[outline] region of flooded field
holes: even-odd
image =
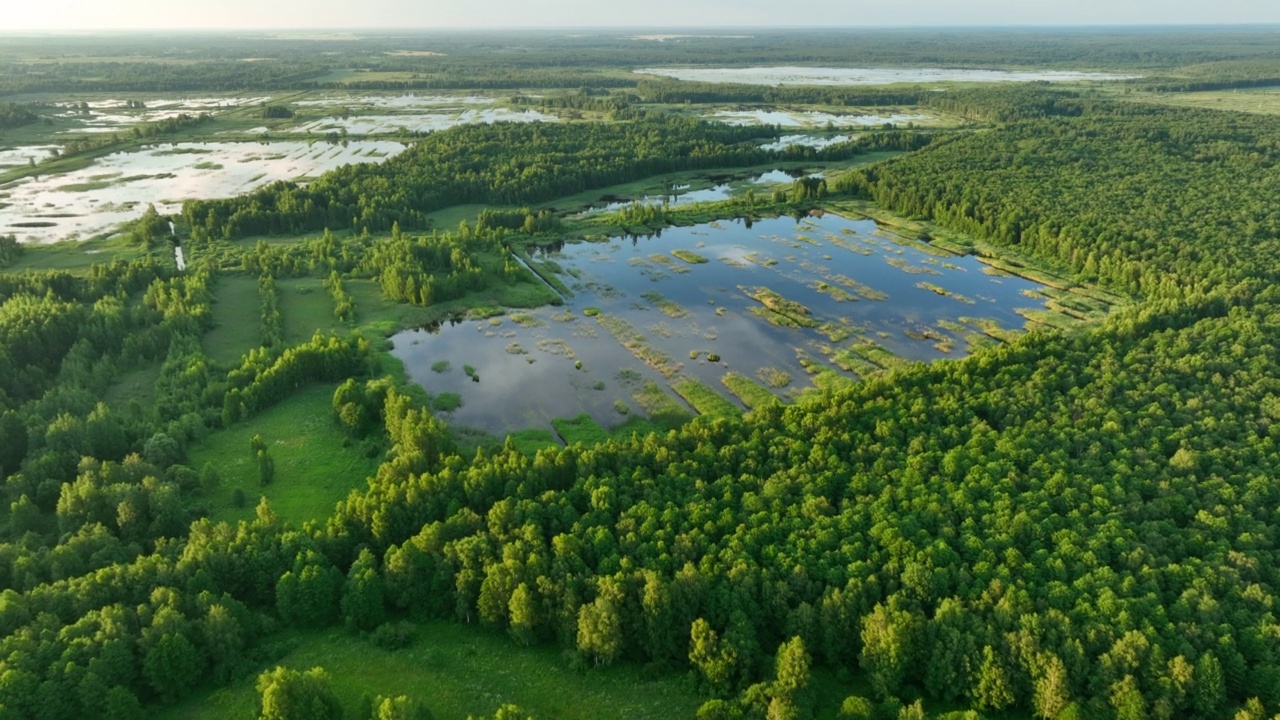
[[[718,182],[709,187],[694,189],[688,184],[680,184],[671,186],[666,194],[655,195],[651,194],[631,198],[605,196],[601,202],[586,209],[583,213],[613,212],[635,204],[664,205],[673,208],[698,203],[725,200],[744,193],[753,186],[789,183],[802,176],[817,176],[822,173],[807,173],[803,171],[775,169],[763,173],[741,177],[732,181]],[[763,146],[767,149],[783,149],[769,146]],[[791,137],[810,137],[808,136],[787,136]]]
[[[462,402],[447,415],[452,423],[502,433],[587,413],[603,426],[617,425],[631,415],[690,410],[686,399],[705,404],[708,391],[738,407],[772,396],[786,398],[833,373],[852,378],[912,361],[964,356],[974,345],[993,342],[1019,328],[1052,303],[1053,289],[986,267],[975,258],[956,256],[897,238],[870,221],[827,216],[724,222],[664,230],[661,235],[568,245],[536,254],[530,261],[543,272],[557,272],[574,293],[563,306],[397,334],[393,339],[395,353],[428,392]]]
[[[971,69],[915,68],[846,68],[785,66],[781,67],[717,68],[647,68],[635,70],[636,73],[663,76],[689,81],[770,85],[883,85],[903,83],[976,82],[1026,82],[1039,81],[1054,82],[1099,81],[1133,79],[1141,76],[1091,72],[1061,71],[1014,71]]]
[[[444,112],[362,115],[353,115],[346,117],[328,117],[308,122],[289,129],[290,132],[305,132],[324,133],[344,131],[351,135],[395,134],[402,130],[410,132],[427,132],[443,130],[461,125],[502,122],[558,122],[558,117],[531,110],[517,111],[504,108],[488,108],[484,109],[469,109],[456,112]]]
[[[61,152],[64,146],[56,145],[33,145],[31,146],[19,146],[10,148],[0,149],[0,169],[25,166],[33,161],[38,163],[48,158],[56,152]]]
[[[45,243],[70,239],[86,239],[109,232],[119,224],[137,218],[150,203],[165,213],[177,212],[185,199],[228,197],[244,193],[271,182],[312,176],[345,164],[381,161],[406,149],[400,142],[353,141],[344,143],[306,142],[239,143],[223,142],[161,144],[136,151],[111,154],[98,159],[88,168],[64,174],[31,176],[0,187],[0,233],[15,233],[21,242]]]
[[[774,151],[781,151],[793,145],[821,149],[851,140],[853,136],[847,135],[823,136],[819,135],[783,135],[775,142],[761,145],[762,149]]]
[[[495,102],[494,98],[479,96],[446,96],[407,94],[393,96],[387,95],[365,95],[346,93],[337,93],[297,101],[291,104],[301,107],[333,107],[372,108],[396,110],[430,107],[478,105],[487,105]]]
[[[867,114],[863,115],[833,114],[822,112],[754,109],[756,110],[718,111],[707,117],[730,125],[744,126],[757,125],[776,125],[781,127],[810,128],[835,127],[839,128],[880,126],[886,123],[901,124],[933,120],[931,116],[920,114],[898,113],[886,115]]]
[[[112,99],[89,101],[84,103],[70,102],[57,103],[64,110],[56,114],[58,118],[74,122],[76,126],[60,133],[104,133],[115,132],[133,125],[175,118],[183,113],[191,115],[233,108],[264,104],[270,100],[269,96],[237,97],[176,98],[131,100]]]

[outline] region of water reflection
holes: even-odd
[[[1020,329],[1025,321],[1014,310],[1045,307],[1036,283],[1021,278],[992,276],[975,258],[944,255],[896,242],[871,221],[817,214],[666,228],[660,233],[610,238],[607,242],[545,245],[534,251],[535,257],[554,260],[574,294],[567,305],[395,335],[393,352],[405,362],[411,377],[432,393],[459,393],[464,405],[451,413],[451,422],[500,433],[526,427],[546,427],[552,418],[589,414],[606,427],[622,421],[618,403],[625,403],[630,414],[643,412],[634,395],[649,380],[667,389],[672,378],[692,377],[737,402],[720,381],[730,371],[753,377],[784,398],[811,385],[805,363],[814,363],[854,377],[856,348],[871,344],[904,358],[923,360],[963,356],[982,318]],[[761,317],[760,287],[809,310],[807,327],[782,327]],[[594,312],[617,320],[640,336],[648,364],[624,346]]]

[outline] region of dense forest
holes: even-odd
[[[787,156],[758,149],[777,128],[737,128],[636,109],[631,99],[583,94],[555,103],[613,113],[610,122],[467,126],[431,134],[385,164],[341,167],[308,184],[278,183],[237,199],[187,202],[182,215],[191,270],[174,269],[162,219],[152,210],[131,236],[139,257],[94,265],[90,271],[0,271],[0,491],[8,513],[0,531],[0,718],[142,718],[199,690],[257,676],[263,717],[340,717],[324,672],[276,668],[285,629],[338,628],[390,648],[405,643],[404,620],[445,619],[505,635],[516,645],[556,645],[581,673],[630,662],[655,675],[688,674],[704,696],[700,720],[813,718],[816,671],[869,688],[843,702],[840,718],[924,719],[924,705],[973,708],[935,717],[1265,720],[1280,715],[1280,381],[1278,272],[1280,131],[1271,117],[1107,101],[1039,86],[947,92],[763,88],[641,81],[632,97],[647,102],[810,102],[869,105],[921,103],[984,123],[953,132],[877,131],[831,151],[834,158],[890,147],[902,155],[779,194],[772,209],[805,211],[833,197],[859,198],[1005,248],[1136,300],[1102,322],[1069,332],[1034,332],[960,360],[914,365],[735,418],[700,418],[673,430],[522,453],[510,442],[462,452],[456,435],[384,366],[379,341],[348,332],[285,343],[279,283],[292,277],[320,279],[343,323],[357,313],[348,285],[371,282],[392,301],[429,307],[479,291],[537,283],[512,255],[513,242],[556,239],[564,224],[541,205],[573,193],[681,170],[741,167]],[[331,425],[383,461],[324,521],[292,526],[264,500],[248,522],[213,522],[204,503],[219,480],[216,465],[193,466],[187,449],[212,433],[236,427],[317,382],[334,386]],[[216,361],[203,349],[219,284],[249,277],[261,345],[234,362]],[[1189,31],[1129,62],[1251,61],[1270,52],[1247,30],[1226,50]],[[1012,30],[959,49],[944,38],[921,62],[1012,56],[1042,36]],[[123,372],[158,363],[153,404],[102,401]],[[1128,33],[1086,50],[1060,38],[1045,46],[1046,59],[1119,62]],[[428,212],[466,203],[502,205],[449,232],[423,232]],[[370,698],[370,717],[428,717],[429,696]],[[316,70],[310,66],[239,63],[245,85]],[[256,437],[249,448],[263,486],[276,477],[271,448]],[[315,230],[321,237],[297,242],[236,242],[240,237]],[[644,49],[691,62],[717,43]],[[15,239],[0,237],[0,267],[25,260]],[[585,40],[570,48],[598,67],[601,50]],[[875,40],[862,56],[888,61],[893,51]],[[801,52],[780,33],[774,59]],[[174,83],[195,82],[196,70],[175,70]]]
[[[574,35],[553,31],[512,31],[503,33],[379,32],[314,37],[306,34],[192,33],[179,37],[144,35],[59,37],[55,47],[39,36],[0,37],[0,94],[96,91],[216,91],[321,88],[378,89],[635,87],[637,79],[610,70],[667,65],[794,65],[958,67],[1027,67],[1141,70],[1147,77],[1132,83],[1161,90],[1243,86],[1280,75],[1280,53],[1269,30],[1257,28],[1187,28],[991,29],[956,33],[943,30],[878,29],[875,33],[859,33],[854,44],[842,30],[759,30],[744,34],[674,37],[658,43],[619,31]]]

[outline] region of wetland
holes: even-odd
[[[604,427],[616,425],[635,415],[691,414],[707,409],[709,393],[739,410],[759,404],[762,391],[785,401],[834,377],[853,379],[912,361],[962,357],[977,347],[1014,336],[1043,313],[1061,291],[993,268],[972,256],[960,256],[909,240],[872,220],[826,215],[726,221],[665,229],[656,234],[542,247],[528,258],[543,273],[554,273],[572,293],[563,305],[403,332],[392,337],[393,353],[430,395],[445,396],[448,421],[501,435],[525,427],[546,427],[555,419],[587,415]]]

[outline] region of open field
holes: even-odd
[[[438,720],[456,720],[493,713],[501,704],[514,703],[539,720],[597,720],[605,707],[609,718],[620,720],[671,720],[691,717],[702,700],[683,677],[669,674],[658,680],[642,679],[638,666],[625,665],[582,672],[567,668],[559,651],[550,647],[521,648],[503,635],[450,623],[434,622],[416,625],[416,640],[410,648],[388,652],[340,630],[292,633],[286,637],[298,645],[277,664],[304,670],[319,665],[328,671],[335,691],[349,717],[354,717],[363,694],[407,695],[423,702]],[[250,677],[219,691],[205,691],[154,716],[158,720],[194,720],[251,717],[258,697]]]
[[[332,409],[334,386],[319,385],[306,388],[282,403],[228,429],[215,432],[189,449],[189,465],[198,469],[211,462],[220,477],[220,485],[206,496],[205,501],[213,520],[252,519],[259,497],[266,497],[280,517],[296,525],[328,517],[335,504],[375,472],[382,456],[375,447],[371,457],[364,444],[350,440],[336,425]],[[256,434],[262,437],[275,464],[275,479],[262,487],[250,441]],[[236,489],[242,491],[246,501],[242,507],[233,503]]]

